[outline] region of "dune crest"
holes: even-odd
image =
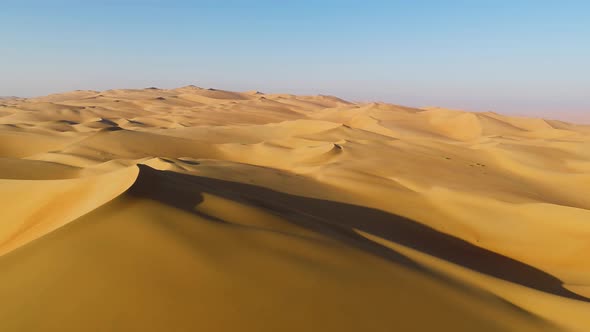
[[[3,210],[0,218],[3,222],[0,228],[0,255],[4,254],[57,229],[85,214],[92,211],[118,196],[129,188],[135,181],[138,171],[136,167],[132,167],[115,171],[111,173],[75,179],[33,181],[29,180],[0,180],[0,196],[5,204],[10,208]]]

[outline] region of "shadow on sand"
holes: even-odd
[[[128,191],[130,195],[150,199],[194,213],[197,205],[203,201],[202,193],[209,193],[228,199],[256,206],[281,217],[288,221],[311,230],[331,237],[411,268],[427,271],[413,261],[391,249],[371,241],[357,234],[353,229],[357,229],[488,275],[548,293],[582,301],[590,302],[589,299],[565,289],[559,279],[541,270],[500,254],[478,247],[458,238],[437,231],[410,219],[374,209],[331,201],[292,195],[252,185],[166,171],[160,171],[144,165],[139,165],[140,171],[137,181]]]

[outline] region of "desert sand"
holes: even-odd
[[[418,109],[381,103],[352,103],[335,97],[233,92],[189,86],[176,89],[78,91],[35,98],[2,98],[0,106],[0,331],[528,331],[590,331],[590,127],[557,121],[434,108]]]

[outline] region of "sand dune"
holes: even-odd
[[[360,104],[329,96],[301,96],[227,91],[190,86],[176,89],[77,91],[32,99],[6,98],[0,100],[0,198],[4,204],[0,217],[0,331],[231,331],[588,331],[590,327],[590,262],[587,258],[590,222],[590,127],[551,120],[510,117],[490,112],[475,113],[437,108],[417,109],[380,103]]]

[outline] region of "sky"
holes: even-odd
[[[240,91],[253,90],[302,94],[330,94],[354,101],[381,101],[416,107],[433,106],[590,122],[590,1],[547,0],[408,0],[402,1],[300,0],[197,1],[118,0],[94,1],[53,0],[0,0],[0,96],[36,96],[79,89],[142,88],[152,86],[170,88],[193,84],[198,86]]]

